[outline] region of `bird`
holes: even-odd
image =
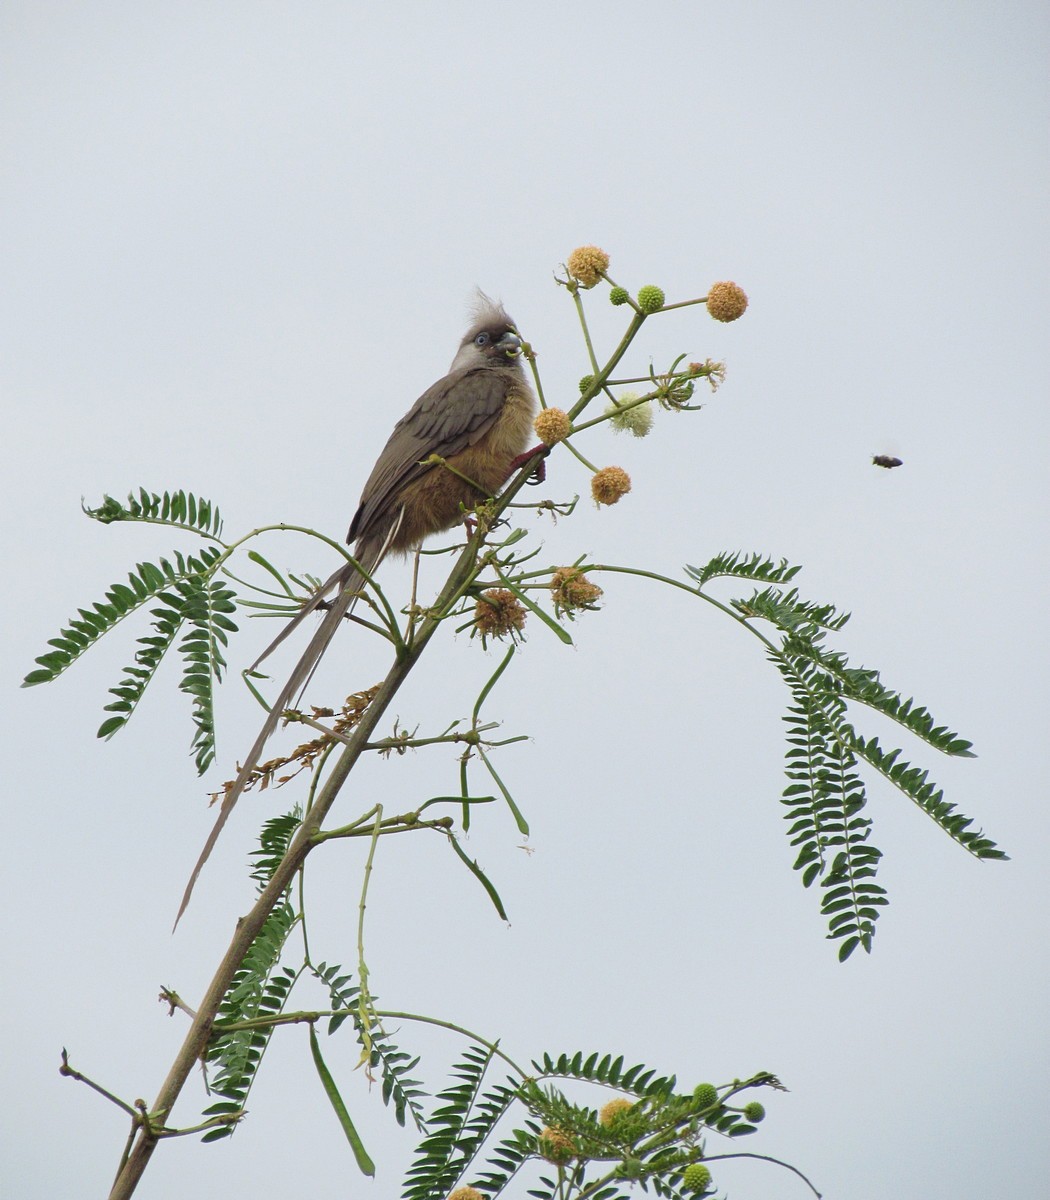
[[[343,564],[318,589],[249,668],[253,670],[313,612],[326,606],[324,616],[281,690],[233,783],[227,786],[218,817],[187,885],[179,915],[186,909],[195,882],[239,796],[243,793],[281,716],[308,680],[373,572],[386,555],[412,552],[430,535],[446,531],[465,519],[466,511],[496,494],[514,471],[532,456],[527,451],[537,402],[522,363],[523,344],[514,322],[502,305],[479,291],[471,325],[460,342],[448,373],[426,390],[395,426],[365,484],[347,536],[356,563]]]

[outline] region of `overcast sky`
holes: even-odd
[[[693,308],[651,322],[630,361],[634,374],[679,355],[727,360],[728,380],[700,413],[662,416],[645,442],[599,431],[583,449],[632,473],[634,492],[616,507],[558,522],[522,515],[552,565],[587,555],[673,574],[722,550],[759,550],[803,564],[802,593],[855,613],[837,644],[975,743],[976,762],[944,761],[914,742],[899,742],[1013,858],[1008,864],[976,863],[906,799],[872,779],[869,804],[891,901],[871,954],[838,965],[813,896],[799,886],[781,819],[783,685],[755,642],[707,606],[633,580],[607,578],[603,609],[576,622],[572,650],[536,627],[486,710],[527,741],[501,752],[498,766],[533,827],[526,853],[505,808],[485,810],[465,844],[498,885],[512,919],[507,927],[437,838],[384,843],[368,900],[371,982],[383,1005],[448,1018],[497,1038],[519,1062],[547,1050],[614,1051],[692,1084],[774,1070],[788,1087],[747,1149],[789,1159],[831,1200],[1038,1195],[1045,1186],[1047,769],[1048,10],[1039,3],[468,4],[7,2],[0,11],[3,189],[6,612],[2,623],[9,881],[3,980],[3,1192],[26,1200],[105,1195],[126,1133],[121,1113],[56,1072],[63,1045],[77,1067],[125,1098],[154,1097],[186,1025],[155,1002],[161,983],[199,997],[253,891],[244,867],[260,822],[292,802],[287,792],[242,801],[174,938],[168,932],[185,879],[213,818],[205,804],[254,736],[258,712],[236,677],[274,628],[252,623],[229,655],[234,679],[221,695],[219,764],[198,781],[174,662],[127,729],[107,744],[93,736],[139,627],[122,627],[53,686],[16,690],[49,636],[138,562],[194,547],[167,529],[91,524],[79,507],[136,488],[187,488],[220,504],[229,537],[280,520],[342,536],[391,425],[451,361],[476,284],[501,297],[537,350],[549,402],[569,407],[587,365],[570,301],[551,274],[577,244],[603,245],[623,285],[659,284],[674,301],[736,279],[752,299],[744,319],[723,327]],[[365,1086],[349,1036],[326,1051],[380,1173],[361,1182],[295,1028],[277,1040],[238,1135],[212,1148],[187,1138],[160,1148],[139,1191],[144,1200],[217,1195],[395,1196],[413,1143]],[[499,654],[447,635],[389,714],[428,733],[466,715]],[[455,754],[441,750],[366,765],[339,819],[381,800],[398,811],[456,787]],[[312,869],[315,950],[352,964],[362,854],[339,846]],[[382,655],[355,631],[315,681],[321,703],[379,679]],[[764,1163],[729,1163],[714,1178],[736,1200],[795,1200],[808,1194],[799,1180]],[[436,1091],[457,1043],[407,1026],[398,1035]],[[326,575],[333,553],[287,534],[261,546],[282,566]],[[561,452],[538,498],[587,494],[587,473]],[[624,316],[597,291],[586,297],[601,347],[615,345]],[[175,1114],[189,1125],[202,1104],[196,1084]],[[406,568],[387,566],[383,583],[403,599]],[[901,470],[873,468],[872,453],[899,454]]]

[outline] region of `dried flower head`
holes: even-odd
[[[634,1102],[621,1097],[609,1101],[602,1107],[599,1113],[599,1123],[606,1127],[611,1126],[618,1116],[634,1108]]]
[[[536,434],[545,445],[552,446],[567,437],[571,430],[571,421],[567,414],[561,409],[552,407],[541,410],[535,418],[534,427]]]
[[[475,631],[480,634],[484,646],[487,637],[501,638],[508,635],[514,638],[523,628],[526,618],[526,610],[514,593],[508,589],[490,589],[483,592],[476,605],[474,620]]]
[[[564,567],[556,570],[551,577],[550,586],[556,610],[570,612],[581,609],[593,609],[596,602],[603,593],[602,589],[590,581],[580,568],[572,567]]]
[[[541,1154],[544,1158],[553,1163],[563,1163],[574,1157],[577,1148],[574,1139],[564,1131],[556,1127],[544,1127],[538,1136],[538,1147]]]
[[[646,285],[638,290],[637,301],[638,307],[645,313],[650,314],[659,311],[665,303],[665,292],[656,285]]]
[[[683,1187],[686,1191],[699,1192],[704,1191],[709,1187],[712,1178],[710,1170],[704,1164],[694,1163],[687,1167],[683,1175]]]
[[[703,363],[694,362],[689,364],[689,371],[691,375],[707,378],[713,393],[718,387],[724,381],[726,372],[726,363],[708,359]]]
[[[619,499],[631,490],[631,480],[626,471],[616,465],[599,469],[592,478],[591,485],[592,495],[596,503],[600,505],[611,505],[617,503]]]
[[[454,1190],[449,1196],[447,1200],[485,1200],[484,1194],[477,1189],[469,1186],[464,1186]]]
[[[722,322],[731,322],[742,316],[748,305],[748,298],[742,288],[732,281],[720,281],[710,286],[707,299],[707,309],[713,318]]]
[[[591,288],[597,284],[608,267],[610,260],[609,255],[597,246],[586,245],[577,248],[569,255],[566,266],[569,274],[585,288]]]
[[[639,403],[638,393],[624,392],[605,408],[605,415],[610,415],[610,423],[616,432],[627,432],[636,437],[646,437],[652,429],[654,419],[652,402],[648,400]]]

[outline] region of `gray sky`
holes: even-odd
[[[369,962],[381,1004],[462,1021],[524,1060],[545,1050],[612,1050],[693,1083],[773,1070],[788,1084],[748,1149],[790,1159],[830,1198],[1036,1196],[1044,1179],[1046,1044],[1046,439],[1048,14],[1036,3],[407,5],[8,2],[0,16],[4,144],[5,620],[9,897],[3,994],[6,1113],[0,1138],[4,1193],[29,1199],[105,1194],[126,1130],[117,1111],[57,1074],[59,1051],[121,1096],[153,1098],[185,1026],[154,1001],[160,983],[199,996],[251,894],[243,865],[261,820],[293,799],[276,793],[242,802],[174,939],[167,932],[189,868],[212,821],[204,802],[254,735],[257,711],[237,681],[221,695],[220,766],[199,782],[186,753],[191,729],[173,668],[114,742],[95,741],[101,708],[141,628],[120,629],[54,686],[20,693],[14,686],[69,616],[140,562],[192,546],[165,530],[90,524],[78,505],[135,488],[188,488],[220,503],[229,536],[280,520],[342,536],[370,467],[396,418],[449,365],[475,284],[501,296],[539,352],[548,400],[568,407],[587,368],[569,300],[551,274],[576,244],[600,243],[623,285],[660,284],[674,301],[734,278],[752,298],[744,320],[723,328],[693,309],[651,322],[632,362],[726,358],[729,379],[700,415],[663,416],[645,442],[595,435],[587,453],[630,470],[635,490],[619,507],[535,527],[553,564],[591,556],[674,574],[725,549],[759,550],[802,563],[801,591],[855,612],[838,645],[976,743],[976,762],[942,762],[912,741],[903,745],[1013,857],[1009,865],[975,863],[905,799],[872,780],[870,809],[891,900],[871,955],[839,966],[781,829],[783,688],[755,644],[705,606],[634,582],[607,580],[604,609],[577,622],[573,650],[536,628],[487,710],[529,740],[502,753],[498,765],[533,825],[528,854],[503,808],[484,812],[466,845],[496,881],[511,913],[509,929],[435,838],[383,845],[368,903]],[[381,1174],[361,1184],[296,1030],[277,1040],[238,1136],[214,1148],[183,1138],[157,1154],[139,1194],[152,1200],[208,1194],[396,1195],[412,1141],[366,1089],[348,1036],[327,1051]],[[449,636],[395,706],[403,724],[431,730],[465,714],[498,657]],[[328,959],[353,963],[360,857],[340,848],[312,867],[316,938]],[[341,816],[382,800],[400,810],[455,786],[455,756],[439,752],[368,764]],[[316,680],[319,701],[374,682],[382,660],[365,638],[349,636]],[[801,1183],[768,1165],[736,1163],[715,1174],[736,1200],[803,1197]],[[262,547],[283,565],[326,575],[333,559],[316,544],[283,537]],[[399,1041],[426,1053],[423,1076],[437,1088],[456,1043],[406,1026]],[[587,493],[587,474],[565,454],[552,456],[545,496]],[[610,347],[623,318],[597,291],[588,298],[598,339]],[[273,628],[251,625],[230,655],[235,675]],[[874,452],[900,454],[902,470],[872,468]],[[383,581],[402,596],[406,570],[393,565]],[[175,1115],[194,1121],[196,1092]]]

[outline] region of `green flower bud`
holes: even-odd
[[[629,295],[626,289],[617,285],[611,289],[609,296],[610,302],[615,306],[619,306],[627,303],[629,299]]]
[[[747,1120],[753,1123],[757,1123],[763,1120],[766,1114],[764,1107],[760,1102],[753,1101],[746,1104],[743,1111]]]
[[[640,1178],[643,1172],[643,1165],[639,1159],[633,1158],[626,1158],[620,1165],[617,1172],[621,1177],[629,1179],[636,1179]]]
[[[590,387],[594,379],[594,375],[584,375],[579,382],[579,390],[582,394]]]
[[[699,1192],[706,1190],[710,1184],[712,1176],[710,1170],[703,1164],[695,1163],[687,1167],[683,1175],[683,1188],[688,1191]]]
[[[701,1083],[694,1089],[693,1096],[694,1100],[700,1108],[705,1109],[712,1107],[718,1102],[718,1095],[717,1090],[713,1084],[707,1083]]]
[[[657,312],[663,307],[665,300],[665,294],[662,289],[654,285],[645,285],[638,291],[637,301],[639,308],[645,313],[649,314]]]

